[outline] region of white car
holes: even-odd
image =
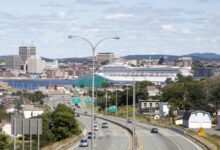
[[[98,129],[98,126],[94,126],[94,131],[98,131],[99,127]]]
[[[81,139],[79,146],[80,147],[88,147],[88,143],[86,139]]]

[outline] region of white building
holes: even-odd
[[[160,102],[159,105],[159,109],[160,117],[163,117],[168,115],[169,113],[169,109],[170,107],[168,103]]]
[[[211,117],[209,113],[204,111],[186,111],[183,116],[183,126],[189,128],[211,128],[212,126],[212,121]]]
[[[44,113],[44,109],[42,108],[36,107],[33,105],[24,105],[23,110],[24,117],[25,119],[38,116]]]
[[[33,74],[39,74],[43,73],[44,67],[44,63],[40,57],[36,56],[32,56],[27,59],[28,69],[28,73]]]
[[[6,134],[7,135],[11,136],[12,134],[11,128],[11,124],[10,123],[6,123],[4,124],[3,124],[1,128],[2,132]]]
[[[149,96],[157,96],[159,93],[159,89],[155,86],[147,86],[147,89]]]
[[[47,70],[54,70],[59,68],[58,60],[56,60],[48,62],[44,61],[44,69]]]
[[[117,59],[117,58],[114,53],[109,52],[106,52],[102,53],[98,53],[96,57],[96,60],[100,63],[105,63],[106,62],[111,64],[112,63],[116,61]]]

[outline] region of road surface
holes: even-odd
[[[157,134],[153,134],[150,132],[153,127],[156,127],[154,126],[145,124],[137,122],[136,125],[136,133],[138,137],[139,143],[139,149],[142,150],[202,150],[199,146],[182,135],[168,129],[164,128],[157,127],[159,131],[159,133]],[[125,120],[126,119],[117,118],[117,119],[114,117],[109,117],[114,120],[115,120],[120,123],[130,127],[131,128],[132,123],[128,124]]]
[[[108,123],[109,128],[106,128],[102,129],[101,126],[103,122],[107,122],[100,119],[97,119],[97,123],[94,124],[97,125],[98,125],[99,129],[100,130],[96,131],[96,137],[94,146],[94,150],[130,150],[131,146],[131,135],[124,129],[123,128],[109,122]],[[89,117],[81,115],[81,116],[76,119],[78,119],[84,124],[85,124],[88,129],[90,130],[91,121]],[[90,150],[91,148],[91,141],[92,140],[88,139],[89,145],[89,147],[78,147],[79,143],[77,143],[75,147],[71,148],[74,150]],[[87,133],[84,138],[85,139],[87,139]]]

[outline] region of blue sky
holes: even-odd
[[[68,39],[67,35],[71,34],[76,35],[85,36],[94,43],[103,38],[117,35],[121,37],[119,41],[109,40],[104,42],[97,47],[97,52],[114,52],[120,56],[136,54],[170,54],[177,55],[186,54],[194,52],[214,52],[220,54],[220,0],[0,0],[0,55],[17,54],[19,45],[29,45],[32,40],[37,49],[37,54],[41,56],[52,58],[71,57],[76,57],[91,56],[91,50],[88,44],[79,39]]]

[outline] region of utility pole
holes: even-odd
[[[105,109],[106,112],[105,111],[107,117],[108,114],[107,113],[108,112],[107,108],[108,110],[107,103],[108,97],[107,88],[106,91],[106,111]]]
[[[132,119],[133,117],[132,122],[132,150],[135,150],[135,100],[136,102],[135,98],[136,96],[135,89],[135,81],[133,77],[133,112]]]

